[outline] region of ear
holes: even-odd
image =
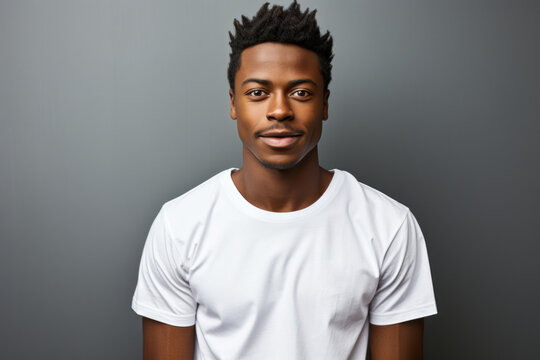
[[[233,90],[231,89],[229,89],[230,103],[231,110],[230,111],[230,117],[234,120],[238,119],[237,118],[235,103],[235,95]]]
[[[328,118],[328,99],[330,95],[330,91],[328,90],[326,90],[323,99],[323,120],[327,120]]]

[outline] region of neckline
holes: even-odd
[[[242,195],[238,190],[232,179],[231,175],[233,170],[238,170],[238,168],[230,168],[222,172],[222,181],[228,195],[237,208],[247,215],[264,221],[277,222],[286,222],[298,219],[315,213],[323,208],[334,196],[342,183],[343,177],[342,171],[335,169],[331,170],[334,174],[324,193],[314,202],[310,205],[302,209],[289,212],[274,212],[262,209],[252,204],[246,199]]]

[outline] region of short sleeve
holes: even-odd
[[[196,303],[193,298],[189,284],[186,277],[184,258],[186,243],[172,237],[168,227],[164,207],[162,208],[151,226],[145,243],[140,264],[138,280],[132,303],[132,308],[137,314],[165,323],[176,326],[190,326],[195,324]]]
[[[389,245],[383,258],[378,287],[370,305],[370,323],[377,325],[389,325],[427,316],[437,313],[426,246],[424,238],[417,222],[409,210],[406,216]]]

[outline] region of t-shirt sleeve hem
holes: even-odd
[[[159,310],[143,305],[139,303],[134,299],[132,303],[132,308],[138,315],[146,317],[169,325],[185,327],[195,325],[195,314],[185,315],[175,315],[163,312]]]
[[[425,317],[437,314],[437,309],[435,303],[430,303],[414,309],[402,312],[394,312],[383,314],[370,313],[369,318],[370,324],[377,325],[388,325],[395,324],[411,320]]]

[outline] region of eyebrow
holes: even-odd
[[[309,79],[298,79],[296,80],[292,80],[288,82],[289,86],[294,86],[302,84],[307,83],[311,84],[317,87],[318,85],[313,80]],[[259,83],[257,84],[266,85],[271,85],[271,81],[262,79],[254,78],[248,78],[242,82],[242,86],[250,82]]]

